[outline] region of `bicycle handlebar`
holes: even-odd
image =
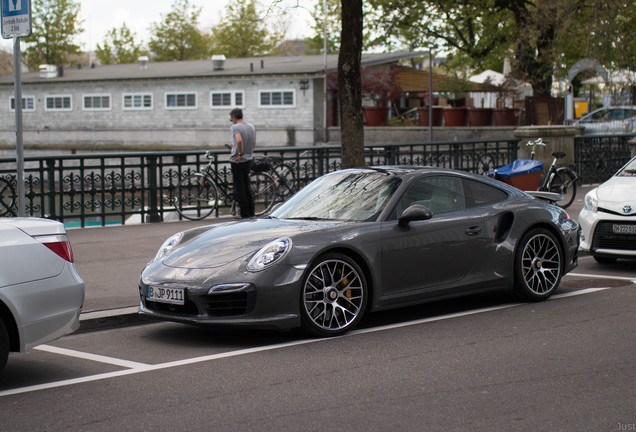
[[[538,138],[534,141],[528,141],[526,144],[526,146],[533,146],[537,145],[542,146],[546,146],[546,144],[547,143],[543,142],[542,138]]]

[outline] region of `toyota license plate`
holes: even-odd
[[[180,305],[185,305],[185,288],[170,288],[147,286],[146,289],[146,299],[151,301],[171,304]]]
[[[636,234],[636,225],[617,224],[613,224],[613,233],[618,234]]]

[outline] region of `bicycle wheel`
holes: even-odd
[[[561,167],[556,172],[547,186],[548,191],[557,193],[562,195],[563,199],[557,202],[557,205],[563,208],[569,207],[574,201],[576,194],[576,176],[569,168]]]
[[[265,214],[271,210],[277,196],[277,187],[274,178],[269,174],[263,172],[261,173],[256,173],[252,172],[250,176],[250,186],[254,203],[256,216],[260,216]]]
[[[0,178],[0,216],[15,215],[12,209],[16,202],[16,194],[14,189],[9,181],[5,179]]]
[[[198,173],[183,178],[176,186],[173,197],[173,202],[178,213],[186,219],[195,220],[203,219],[211,214],[218,205],[218,190],[216,185],[213,180],[208,177]]]
[[[286,164],[276,165],[272,174],[272,175],[277,182],[277,191],[278,189],[277,197],[279,201],[284,201],[296,192],[296,176],[293,167]]]

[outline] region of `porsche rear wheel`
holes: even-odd
[[[366,280],[360,267],[350,258],[341,254],[328,254],[320,258],[309,267],[309,271],[303,282],[301,297],[301,311],[302,325],[305,331],[318,336],[334,336],[339,335],[353,328],[360,320],[366,307],[368,290]]]
[[[515,260],[515,289],[518,295],[525,300],[540,301],[549,298],[557,289],[561,279],[563,268],[563,255],[558,241],[554,234],[544,228],[534,228],[523,236]]]
[[[0,374],[5,366],[7,362],[9,351],[9,340],[7,331],[5,325],[4,321],[0,317]]]

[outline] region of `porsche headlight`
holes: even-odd
[[[162,245],[153,260],[153,262],[164,258],[170,254],[176,245],[177,246],[179,244],[184,234],[180,232],[175,234],[167,239]]]
[[[269,243],[260,249],[250,260],[247,265],[247,270],[254,272],[260,271],[265,269],[272,265],[281,259],[291,250],[292,244],[291,239],[283,237]]]
[[[598,201],[597,190],[595,189],[586,194],[584,202],[584,205],[585,209],[591,212],[597,212],[598,210]]]

